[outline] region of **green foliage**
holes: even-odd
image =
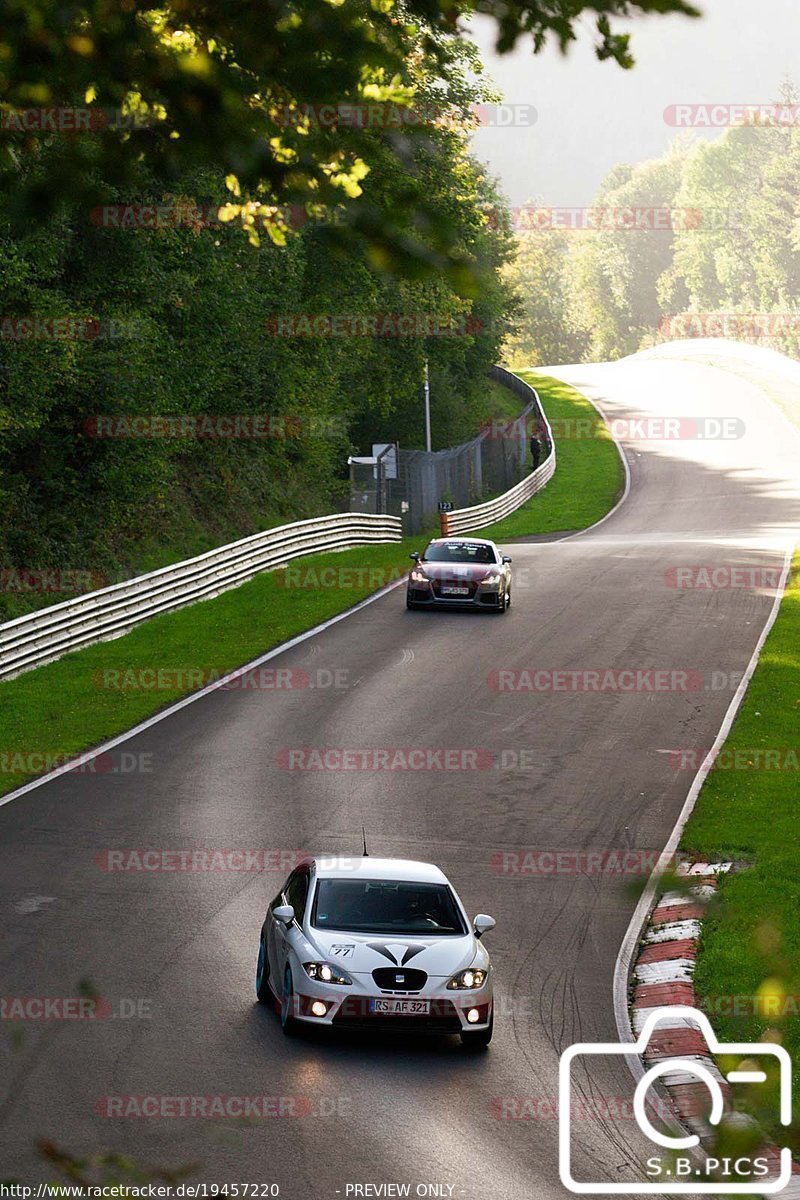
[[[588,349],[588,337],[584,329],[579,328],[569,302],[570,234],[558,229],[524,234],[520,237],[516,256],[503,273],[518,298],[518,308],[514,315],[514,331],[506,342],[505,353],[512,366],[555,364],[582,361]]]
[[[392,207],[417,219],[413,231],[395,227],[372,193],[369,176],[382,152],[405,164],[413,137],[405,128],[371,129],[369,121],[318,120],[318,105],[394,105],[410,110],[431,98],[428,78],[442,76],[463,52],[459,25],[477,9],[497,20],[499,49],[511,49],[520,37],[530,35],[536,52],[551,38],[566,50],[584,11],[595,16],[597,55],[630,67],[629,37],[612,29],[611,18],[650,13],[697,13],[685,0],[485,0],[292,0],[292,4],[252,0],[242,5],[223,0],[205,6],[188,0],[6,0],[0,32],[0,87],[6,120],[0,124],[0,171],[14,188],[14,212],[22,222],[55,210],[64,194],[79,197],[85,209],[104,201],[109,187],[138,191],[143,175],[171,188],[198,170],[213,170],[218,181],[231,177],[232,199],[244,205],[235,215],[253,235],[263,226],[271,236],[284,237],[274,205],[334,206],[341,211],[340,238],[355,232],[367,238],[379,259],[406,271],[448,272],[464,281],[470,272],[450,228],[419,186],[398,189]],[[89,139],[83,131],[43,133],[14,118],[15,111],[41,107],[86,106],[98,136]],[[418,132],[423,141],[444,121],[472,122],[469,93],[438,97],[436,117]],[[45,144],[53,144],[39,175],[20,175],[20,159]]]
[[[372,440],[398,440],[406,446],[423,445],[421,385],[425,355],[429,356],[436,445],[455,444],[476,432],[486,394],[486,370],[498,357],[509,295],[499,273],[511,247],[507,235],[489,225],[482,211],[500,203],[482,168],[467,154],[467,135],[456,127],[415,142],[403,168],[385,146],[377,146],[371,175],[373,194],[400,233],[411,227],[392,201],[402,188],[421,186],[480,287],[467,299],[446,274],[426,278],[395,277],[375,264],[374,241],[358,233],[344,246],[326,220],[310,220],[283,247],[266,240],[253,247],[230,226],[198,218],[196,202],[213,215],[227,194],[211,171],[187,176],[173,193],[159,193],[157,177],[141,174],[139,193],[120,186],[106,193],[109,208],[160,201],[182,217],[155,228],[113,228],[91,220],[80,196],[61,202],[58,212],[20,234],[8,214],[13,197],[0,194],[0,306],[6,336],[0,338],[0,564],[5,567],[90,569],[114,578],[171,561],[260,528],[346,506],[346,460],[349,452],[368,450]],[[266,418],[277,436],[232,438],[102,438],[89,435],[95,418],[140,416]],[[72,318],[90,336],[45,338],[14,336],[20,318]],[[377,317],[395,321],[409,315],[431,336],[373,336],[353,331],[355,321]],[[293,317],[340,319],[344,332],[333,336],[285,336]],[[443,96],[450,84],[459,103],[483,93],[464,77],[469,54],[453,55],[453,78],[438,80]],[[52,143],[21,160],[22,177],[47,178]],[[0,615],[12,616],[26,605],[6,593],[0,600]]]
[[[800,352],[800,130],[792,126],[749,124],[730,128],[713,141],[692,142],[680,137],[663,157],[631,167],[622,163],[609,173],[591,210],[594,227],[573,233],[537,232],[521,236],[517,260],[508,271],[524,301],[524,317],[509,352],[542,354],[536,361],[564,361],[564,333],[586,361],[613,359],[666,339],[718,336],[758,342],[797,358]],[[660,219],[669,226],[660,230],[644,227]],[[639,218],[643,227],[624,227]]]
[[[596,203],[598,230],[576,240],[573,267],[574,272],[572,290],[574,318],[591,338],[589,354],[592,359],[604,360],[636,351],[648,330],[657,328],[661,316],[656,285],[661,275],[671,264],[672,235],[669,229],[663,230],[652,227],[659,222],[659,213],[673,208],[685,154],[679,142],[665,158],[643,163],[613,175],[599,193]],[[643,214],[650,227],[635,228],[636,214]],[[634,227],[628,227],[628,213]]]
[[[701,997],[754,997],[752,1005],[723,1010],[715,1020],[721,1040],[759,1041],[775,1029],[794,1058],[800,1051],[800,1026],[796,1014],[796,999],[800,985],[800,892],[797,869],[797,747],[800,742],[800,585],[800,552],[794,558],[790,582],[739,713],[720,753],[719,764],[735,764],[736,769],[715,769],[709,774],[682,838],[682,847],[702,858],[744,860],[752,865],[721,881],[720,903],[705,921],[694,986]],[[764,769],[771,753],[778,769]],[[759,1006],[771,996],[778,1007]],[[800,1130],[795,1127],[794,1143],[797,1148]],[[795,1078],[795,1097],[800,1092]]]

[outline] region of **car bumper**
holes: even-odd
[[[407,588],[407,601],[414,606],[436,608],[461,608],[490,609],[499,607],[501,594],[500,589],[476,591],[472,596],[465,597],[439,596],[435,595],[432,589],[414,588]]]
[[[492,1015],[492,990],[490,985],[468,992],[449,991],[444,987],[392,998],[427,1001],[430,1009],[426,1014],[381,1014],[372,1011],[370,1000],[390,998],[373,987],[365,990],[358,986],[334,988],[305,979],[294,997],[294,1015],[297,1020],[309,1025],[378,1032],[459,1034],[463,1031],[477,1031],[488,1028]],[[315,1002],[326,1004],[325,1014],[315,1015],[311,1010]],[[467,1014],[476,1009],[480,1019],[470,1021]]]

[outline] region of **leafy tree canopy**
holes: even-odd
[[[254,241],[262,233],[281,241],[287,232],[287,206],[337,213],[329,235],[342,241],[353,231],[367,237],[375,265],[397,268],[408,274],[463,268],[446,224],[435,220],[413,175],[392,199],[392,209],[413,215],[413,229],[398,233],[372,199],[366,182],[376,156],[388,149],[402,164],[412,138],[438,137],[444,125],[473,123],[471,107],[452,85],[453,63],[469,64],[463,24],[477,12],[496,19],[498,48],[505,52],[529,35],[536,53],[551,39],[566,50],[584,13],[595,18],[597,56],[631,66],[629,35],[616,30],[614,20],[647,13],[697,13],[687,0],[379,0],[27,0],[5,0],[0,27],[0,170],[14,179],[22,155],[57,137],[60,153],[48,155],[39,173],[26,173],[25,186],[15,188],[15,216],[25,222],[53,212],[66,192],[91,206],[100,203],[109,189],[137,185],[143,168],[167,187],[197,169],[211,168],[227,181],[230,197],[226,217],[243,224]],[[452,83],[440,95],[438,81],[449,72]]]

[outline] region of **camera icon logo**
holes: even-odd
[[[674,1194],[767,1195],[782,1191],[792,1179],[791,1149],[783,1147],[780,1152],[780,1175],[770,1179],[767,1160],[758,1156],[736,1159],[734,1182],[721,1178],[711,1181],[706,1177],[728,1173],[731,1160],[707,1157],[703,1164],[699,1135],[672,1136],[654,1127],[646,1109],[648,1089],[662,1076],[681,1072],[707,1086],[710,1096],[709,1124],[718,1127],[724,1114],[725,1101],[718,1072],[693,1058],[665,1058],[646,1070],[638,1080],[633,1099],[633,1113],[640,1131],[656,1146],[667,1152],[695,1152],[695,1156],[666,1160],[678,1165],[654,1169],[658,1182],[584,1182],[572,1178],[572,1069],[576,1059],[608,1056],[626,1058],[639,1066],[657,1026],[693,1025],[702,1032],[710,1054],[730,1056],[740,1060],[740,1069],[729,1071],[724,1078],[731,1084],[764,1084],[768,1075],[755,1060],[777,1060],[779,1087],[779,1119],[782,1126],[791,1124],[791,1058],[784,1047],[768,1043],[719,1043],[706,1014],[687,1006],[670,1006],[654,1010],[646,1020],[637,1041],[629,1043],[584,1043],[571,1046],[561,1055],[559,1073],[559,1171],[562,1185],[574,1194],[670,1195]],[[741,1182],[741,1175],[754,1177]],[[658,1164],[659,1157],[647,1161]]]

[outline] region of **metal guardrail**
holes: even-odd
[[[491,377],[513,389],[518,396],[529,401],[526,413],[532,406],[538,412],[546,429],[549,452],[546,459],[529,475],[500,496],[480,504],[441,514],[440,522],[442,536],[450,536],[482,528],[499,520],[513,512],[545,486],[554,475],[556,467],[556,451],[551,428],[537,392],[517,376],[499,367],[493,367]]]
[[[366,544],[401,541],[402,529],[400,517],[354,513],[342,513],[298,522],[267,530],[151,573],[25,615],[0,625],[0,680],[10,678],[90,644],[116,638],[150,618],[208,598],[243,583],[262,571],[275,569],[296,558],[313,553],[347,549]]]

